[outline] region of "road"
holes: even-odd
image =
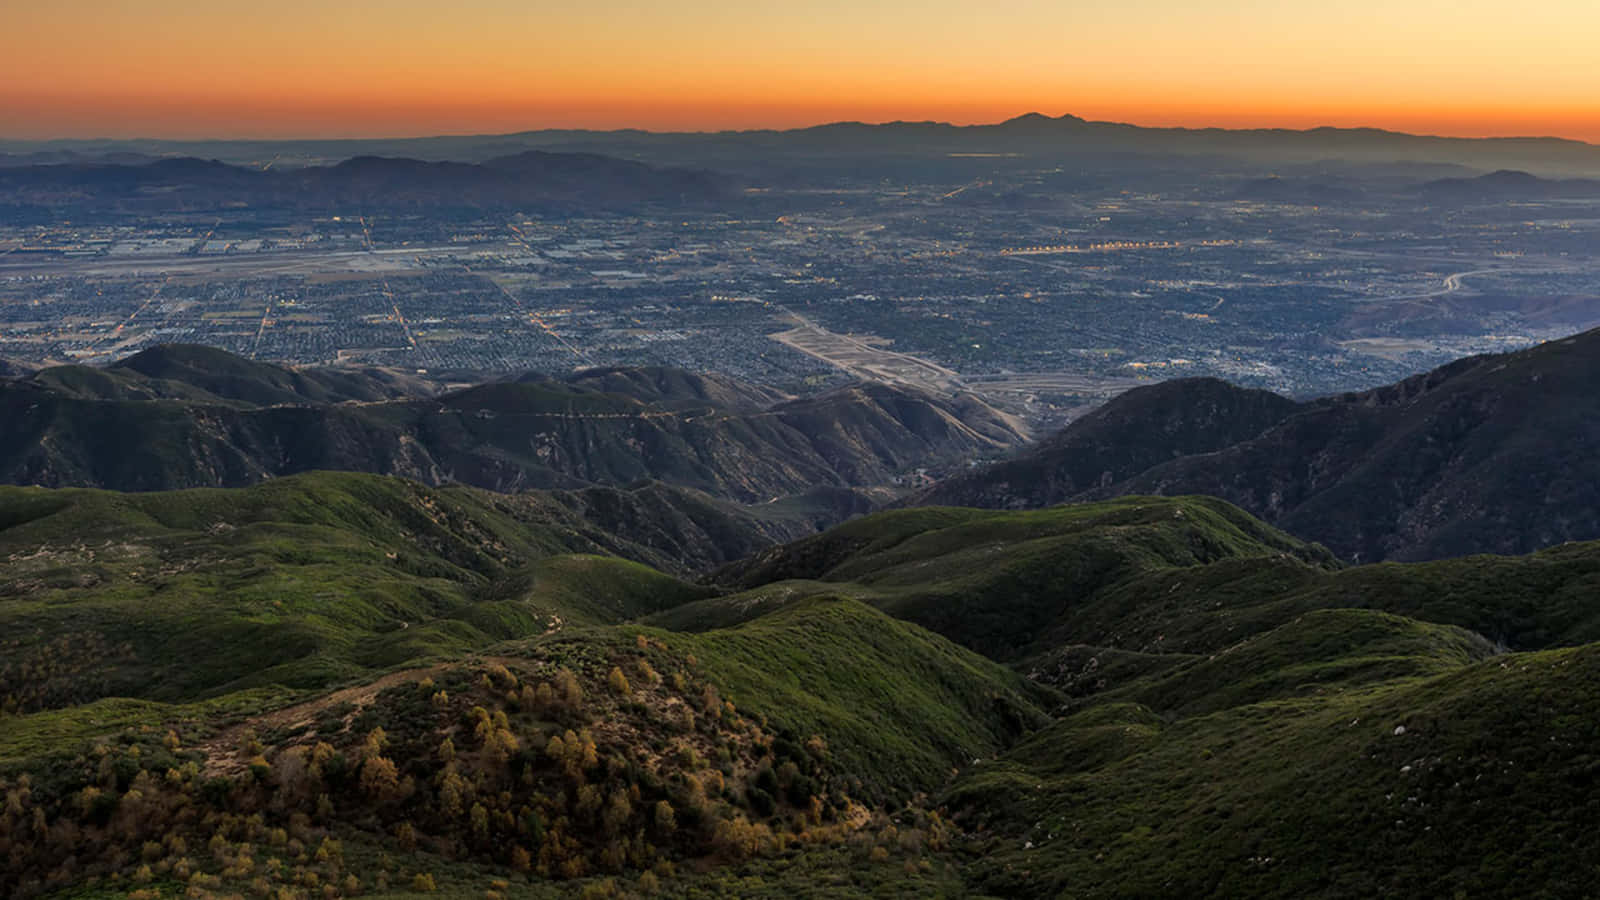
[[[597,365],[589,355],[574,345],[536,314],[525,307],[521,300],[502,284],[489,275],[481,276],[496,287],[513,305],[517,312],[550,336],[590,368]],[[463,266],[466,273],[472,274],[470,266]]]
[[[1459,291],[1464,287],[1463,279],[1472,276],[1508,271],[1498,268],[1470,270],[1452,274],[1444,278],[1440,288],[1415,294],[1374,298],[1387,301],[1398,300],[1424,299],[1441,296]]]
[[[396,320],[400,325],[410,348],[415,351],[418,347],[418,343],[410,329],[408,323],[399,307],[396,295],[392,290],[387,280],[385,278],[382,282],[382,291],[385,297],[390,301],[392,310]]]

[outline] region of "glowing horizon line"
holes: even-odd
[[[1326,124],[1299,127],[1279,125],[1202,125],[1146,124],[1130,120],[1087,118],[1068,113],[1057,116],[1031,111],[995,121],[969,121],[934,119],[835,119],[794,126],[755,126],[738,128],[662,129],[622,125],[606,128],[549,126],[507,131],[469,130],[447,130],[424,133],[400,133],[362,136],[350,134],[308,134],[266,137],[162,137],[155,135],[13,138],[0,133],[0,143],[15,145],[81,143],[134,143],[147,142],[172,144],[342,142],[363,143],[393,141],[414,141],[447,138],[500,138],[556,132],[602,135],[639,134],[654,136],[730,136],[760,134],[787,134],[837,126],[888,127],[898,125],[929,125],[960,129],[993,128],[1036,116],[1052,123],[1071,118],[1085,125],[1132,127],[1149,131],[1310,134],[1317,131],[1370,132],[1398,137],[1458,141],[1556,141],[1600,149],[1600,142],[1552,133],[1457,134],[1402,130],[1378,125],[1348,125]]]

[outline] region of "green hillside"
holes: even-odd
[[[860,784],[855,793],[876,798],[936,787],[946,780],[952,767],[995,752],[1047,721],[1041,711],[1053,704],[1053,693],[1031,685],[1013,672],[921,629],[899,623],[855,601],[815,597],[732,628],[674,638],[688,645],[729,696],[762,713],[773,727],[789,735],[826,734],[834,757]]]
[[[1531,555],[1350,567],[1216,499],[1135,497],[1027,512],[920,507],[870,515],[725,567],[698,585],[661,572],[679,535],[739,530],[740,520],[661,484],[589,494],[496,494],[367,475],[313,473],[242,488],[139,494],[29,488],[0,489],[0,895],[78,897],[852,897],[1585,896],[1600,860],[1588,835],[1599,741],[1600,544],[1569,544]]]
[[[854,866],[880,848],[913,865],[911,886],[939,883],[951,829],[935,811],[904,805],[942,786],[971,757],[991,757],[1045,722],[1050,693],[951,643],[850,601],[815,601],[732,630],[689,636],[627,626],[580,628],[501,644],[461,662],[403,671],[294,704],[255,692],[183,706],[108,700],[75,709],[76,729],[56,711],[11,718],[0,751],[0,789],[22,790],[13,810],[0,811],[0,836],[13,850],[0,888],[29,893],[122,871],[130,886],[178,881],[219,892],[328,882],[341,894],[403,888],[421,873],[490,888],[495,880],[603,889],[602,877],[649,878],[659,889],[693,892],[706,884],[695,872],[788,857],[807,849]],[[28,832],[28,821],[77,834],[68,846]],[[734,879],[749,889],[770,889],[763,866]],[[102,725],[98,741],[83,720]]]
[[[968,774],[947,798],[962,822],[985,836],[969,863],[976,882],[1006,896],[1157,897],[1586,896],[1600,855],[1587,835],[1594,812],[1594,762],[1600,743],[1594,712],[1600,699],[1600,649],[1587,647],[1507,656],[1329,694],[1257,703],[1173,720],[1134,703],[1091,706],[1036,735],[1003,760]]]
[[[816,537],[768,551],[716,574],[720,583],[770,594],[781,583],[796,580],[833,583],[896,616],[910,620],[997,659],[1014,660],[1066,642],[1118,644],[1121,632],[1148,614],[1147,593],[1145,580],[1167,572],[1186,572],[1231,562],[1252,573],[1284,565],[1300,577],[1335,566],[1327,551],[1292,539],[1224,503],[1206,498],[1126,498],[1106,503],[1017,512],[930,508],[895,511],[858,519]],[[688,606],[658,621],[693,628],[696,615],[716,616],[708,608],[745,604],[742,594]],[[1182,597],[1185,611],[1198,606]]]
[[[847,593],[1011,661],[1032,680],[1063,691],[1062,717],[998,758],[970,764],[941,800],[973,839],[965,849],[970,888],[1003,896],[1522,896],[1529,877],[1548,896],[1582,896],[1599,858],[1582,838],[1600,732],[1592,724],[1600,544],[1570,544],[1525,557],[1474,557],[1421,564],[1343,567],[1216,500],[1125,498],[1116,502],[1027,512],[921,509],[870,516],[723,571],[720,576],[743,592],[674,607],[651,621],[693,628],[773,615],[826,591]]]
[[[540,494],[505,498],[465,488],[437,488],[370,476],[316,472],[243,489],[144,494],[0,487],[0,553],[9,558],[0,581],[0,640],[8,650],[0,667],[0,698],[15,709],[34,710],[114,696],[185,700],[270,684],[310,690],[423,659],[453,656],[492,642],[571,624],[612,622],[705,595],[705,591],[617,557],[567,556],[631,549]]]

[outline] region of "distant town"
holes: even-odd
[[[1600,287],[1598,203],[1561,200],[1438,208],[1377,193],[1328,203],[1267,197],[1278,185],[1214,175],[1185,190],[1058,186],[1059,172],[1016,167],[963,184],[845,183],[838,187],[749,190],[725,211],[659,211],[589,217],[485,214],[479,218],[395,214],[301,215],[251,211],[86,223],[0,225],[0,358],[27,364],[110,362],[156,343],[201,342],[261,360],[308,364],[380,365],[430,373],[557,372],[606,365],[659,365],[720,372],[775,386],[816,386],[858,377],[940,389],[959,385],[1044,423],[1148,379],[1206,375],[1303,397],[1379,385],[1467,354],[1518,347],[1593,324]]]

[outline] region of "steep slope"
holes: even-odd
[[[986,837],[972,848],[970,875],[983,889],[1004,896],[1152,897],[1413,896],[1584,896],[1600,856],[1592,842],[1578,837],[1592,811],[1593,762],[1600,740],[1592,715],[1600,696],[1600,645],[1496,657],[1427,676],[1404,677],[1366,686],[1329,679],[1313,694],[1174,719],[1136,704],[1106,704],[1085,709],[1042,731],[1000,761],[972,770],[947,797],[961,822]]]
[[[769,413],[785,425],[806,436],[819,455],[843,474],[846,483],[882,483],[890,473],[918,465],[917,459],[938,463],[985,448],[1000,449],[1020,443],[1026,433],[1021,422],[968,394],[940,400],[918,391],[876,383],[862,383],[820,395],[774,406]]]
[[[1520,554],[1566,541],[1600,538],[1600,393],[1600,329],[1514,353],[1468,358],[1389,387],[1301,404],[1208,381],[1183,381],[1132,391],[1013,460],[953,478],[908,502],[1024,507],[1129,495],[1207,495],[1220,497],[1301,538],[1322,543],[1349,561],[1420,560],[1476,553]]]
[[[1057,504],[1091,489],[1112,485],[1176,457],[1212,452],[1259,435],[1297,411],[1300,405],[1272,392],[1239,388],[1213,378],[1176,379],[1128,391],[1052,436],[1001,463],[946,479],[908,500],[905,504],[997,508],[1033,508]]]
[[[1102,491],[1118,493],[1205,493],[1226,499],[1297,535],[1324,543],[1343,557],[1365,561],[1430,559],[1472,553],[1521,553],[1566,541],[1600,537],[1600,398],[1600,329],[1514,353],[1466,359],[1388,388],[1318,402],[1258,437],[1208,456],[1173,460]]]

